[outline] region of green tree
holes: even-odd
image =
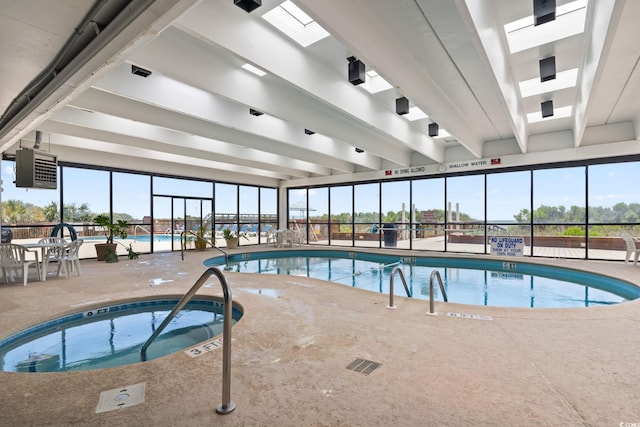
[[[531,215],[529,210],[527,209],[521,209],[519,213],[515,215],[514,214],[514,218],[517,222],[524,223],[529,223],[531,219]]]
[[[2,203],[2,221],[5,223],[9,223],[16,224],[24,221],[26,217],[26,209],[23,202],[20,200],[10,199]]]
[[[45,218],[43,211],[41,207],[30,204],[25,204],[25,222],[31,223],[44,222]]]
[[[58,222],[60,219],[58,207],[57,203],[52,201],[52,202],[47,205],[43,208],[43,212],[45,219],[49,222]]]
[[[91,222],[95,215],[91,212],[87,203],[83,203],[78,206],[76,203],[64,204],[64,213],[63,217],[66,222]]]
[[[382,221],[384,223],[393,223],[397,222],[400,217],[399,213],[391,211],[388,211],[386,215],[383,216]]]

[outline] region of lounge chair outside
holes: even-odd
[[[272,227],[270,224],[266,224],[268,225],[265,225],[261,233],[262,236],[268,236],[271,232]]]

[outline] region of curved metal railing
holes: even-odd
[[[439,286],[442,293],[444,302],[448,302],[447,294],[446,294],[440,274],[438,270],[433,270],[430,277],[429,288],[429,298],[430,308],[427,314],[435,316],[438,314],[434,311],[433,288],[433,283],[435,277],[438,280]]]
[[[226,279],[221,271],[215,267],[209,267],[189,290],[180,300],[164,320],[143,345],[141,349],[141,361],[146,361],[147,357],[147,348],[166,327],[209,278],[211,275],[215,275],[219,280],[222,287],[224,300],[223,317],[223,370],[222,393],[222,403],[216,407],[216,412],[220,414],[226,414],[231,412],[235,409],[236,405],[230,398],[231,366],[231,337],[232,315],[232,294]]]
[[[148,235],[150,236],[150,231],[141,225],[137,224],[134,228],[134,233],[133,238],[135,242],[137,239],[137,231],[139,227],[141,229],[146,233],[145,236]]]
[[[390,274],[389,293],[389,305],[386,307],[390,309],[395,309],[394,302],[394,277],[397,272],[404,286],[407,296],[410,297],[412,296],[410,291],[407,285],[403,272],[400,266],[395,266]]]
[[[181,257],[184,262],[184,252],[186,240],[184,235],[188,234],[192,235],[199,239],[205,240],[208,245],[218,250],[224,254],[225,258],[225,263],[229,265],[229,260],[227,252],[216,246],[214,241],[206,237],[203,237],[198,235],[192,231],[187,230],[180,233],[181,251]]]

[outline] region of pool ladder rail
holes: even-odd
[[[437,316],[437,313],[434,309],[433,290],[434,288],[433,283],[435,278],[438,281],[441,292],[443,296],[444,302],[448,302],[448,298],[440,275],[438,270],[433,270],[430,276],[429,287],[429,300],[430,308],[427,314],[433,316]],[[389,294],[389,302],[388,309],[395,309],[394,300],[394,275],[398,274],[404,286],[408,298],[412,296],[411,292],[408,287],[401,266],[395,266],[390,275]]]
[[[180,235],[181,255],[182,261],[184,261],[184,253],[186,240],[185,235],[192,235],[199,239],[202,239],[206,241],[207,245],[211,246],[211,247],[216,249],[224,254],[225,258],[225,263],[229,265],[229,260],[227,252],[223,250],[215,245],[215,240],[212,240],[206,237],[203,237],[198,235],[192,231],[188,230],[184,230]]]
[[[147,348],[167,326],[209,278],[211,275],[215,275],[220,282],[223,292],[224,303],[223,312],[223,370],[222,393],[222,403],[216,407],[216,413],[225,415],[231,412],[237,407],[230,397],[231,369],[231,341],[232,311],[232,297],[231,290],[225,277],[221,271],[215,267],[209,267],[200,277],[196,282],[178,302],[164,320],[143,345],[140,353],[142,362],[147,361]]]

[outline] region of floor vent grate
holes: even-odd
[[[376,369],[381,366],[381,363],[363,359],[356,359],[348,365],[347,369],[362,373],[363,374],[368,375]]]

